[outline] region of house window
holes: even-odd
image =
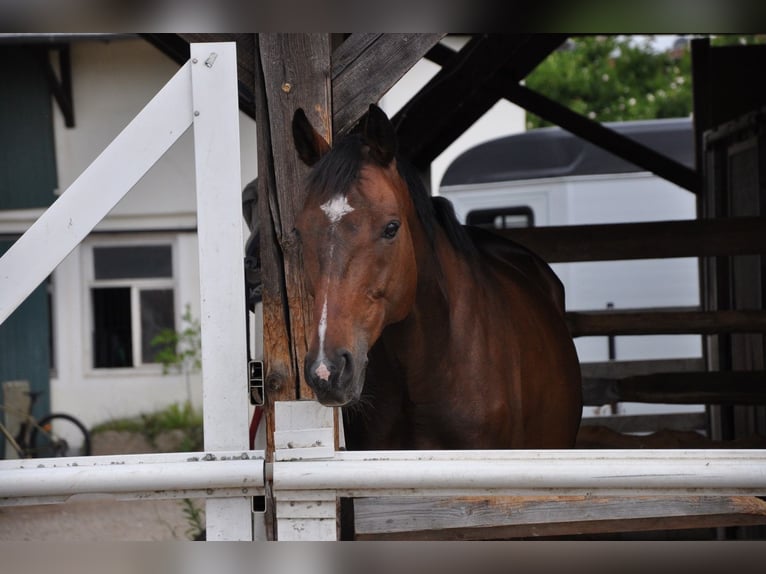
[[[468,213],[466,220],[467,224],[488,229],[503,229],[525,227],[533,227],[535,223],[534,220],[534,214],[531,208],[527,206],[511,207],[475,210]]]
[[[122,368],[154,363],[156,350],[151,344],[152,339],[163,329],[175,327],[172,245],[95,246],[92,251],[93,273],[90,291],[93,361],[94,368]]]

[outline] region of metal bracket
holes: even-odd
[[[250,401],[252,405],[261,406],[264,404],[264,366],[263,361],[257,360],[249,360],[248,365],[249,391]]]

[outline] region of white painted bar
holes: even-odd
[[[192,123],[191,94],[191,66],[188,62],[176,74],[96,159],[8,250],[0,260],[0,322],[1,324],[109,212],[150,168],[185,131]]]
[[[254,460],[261,460],[265,458],[265,450],[232,450],[213,453],[207,452],[181,452],[159,453],[123,454],[72,457],[36,458],[5,460],[0,460],[0,471],[5,471],[18,469],[23,470],[31,468],[55,468],[77,466],[81,467],[170,463],[181,463],[203,461]]]
[[[285,490],[336,491],[339,496],[433,495],[586,495],[590,494],[635,496],[640,495],[766,495],[766,451],[703,451],[669,450],[625,451],[453,451],[337,453],[334,460],[275,462],[273,466],[273,486],[276,493]]]
[[[203,453],[178,453],[155,455],[129,455],[119,456],[13,460],[0,462],[0,506],[64,502],[74,497],[95,497],[119,500],[183,498],[202,496],[241,497],[245,492],[250,496],[263,494],[265,481],[263,451],[220,453],[216,457]]]
[[[237,65],[235,43],[191,44],[192,101],[193,105],[200,275],[204,437],[205,449],[211,451],[249,448],[246,334],[244,282],[244,241],[242,230]],[[252,540],[251,500],[243,499],[220,501],[208,499],[206,512],[207,534],[210,540]]]

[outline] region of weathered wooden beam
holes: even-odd
[[[547,497],[529,497],[381,498],[360,498],[354,500],[355,526],[355,539],[363,540],[483,540],[536,537],[683,529],[760,524],[766,524],[766,502],[754,497],[708,497],[700,496],[678,497],[595,497],[551,496]]]
[[[591,426],[581,426],[577,436],[576,449],[661,449],[704,450],[727,449],[766,449],[766,436],[755,434],[743,435],[733,440],[713,440],[696,431],[662,430],[648,434],[626,434],[618,432],[602,425],[595,424]]]
[[[592,143],[608,150],[616,155],[684,188],[695,193],[699,193],[701,179],[696,171],[599,123],[579,114],[564,106],[518,83],[508,83],[505,87],[503,95],[512,102]]]
[[[336,135],[349,131],[366,111],[371,103],[377,103],[384,94],[446,34],[440,33],[416,34],[383,34],[357,33],[350,36],[335,51],[332,56],[332,78],[333,124]]]
[[[402,153],[418,167],[426,166],[494,104],[501,96],[501,89],[509,77],[518,82],[555,48],[563,42],[566,36],[553,34],[490,34],[474,36],[441,71],[394,117]]]
[[[705,370],[705,360],[700,357],[692,358],[670,359],[630,360],[628,361],[614,360],[599,362],[588,362],[579,364],[583,379],[589,378],[594,379],[598,378],[619,379],[628,377],[659,373],[696,372]]]
[[[720,311],[678,310],[665,311],[649,310],[627,310],[620,311],[566,312],[566,319],[573,337],[588,336],[631,335],[688,334],[751,333],[766,333],[766,311],[754,310],[724,310]]]
[[[268,459],[274,454],[275,402],[313,397],[303,378],[301,364],[307,348],[307,331],[312,316],[303,280],[302,263],[292,232],[294,221],[304,201],[303,181],[308,169],[299,159],[293,147],[291,125],[294,109],[303,108],[313,125],[330,142],[332,137],[332,125],[330,77],[330,34],[270,34],[260,33],[255,43],[255,93],[257,98],[258,206],[261,231],[261,255],[263,282],[263,332],[264,340],[266,451]],[[267,529],[270,536],[277,536],[273,510],[275,506],[273,500],[267,502]]]
[[[739,217],[723,219],[707,219],[611,224],[560,226],[509,229],[494,231],[529,248],[550,263],[607,260],[614,260],[756,254],[766,253],[766,219],[759,217]]]
[[[330,141],[332,134],[332,125],[329,78],[330,62],[330,39],[328,34],[259,34],[256,55],[258,75],[255,92],[258,96],[258,126],[259,205],[262,234],[261,246],[264,284],[263,297],[265,378],[267,407],[276,401],[312,397],[310,390],[303,381],[301,364],[307,345],[307,327],[310,321],[309,301],[303,282],[302,264],[292,233],[295,219],[304,202],[303,181],[308,169],[300,160],[294,150],[290,126],[295,109],[302,108],[315,126]],[[267,408],[268,437],[273,433],[273,417]]]
[[[693,413],[674,413],[627,415],[612,415],[582,418],[581,428],[589,426],[602,426],[620,433],[636,433],[666,431],[694,431],[707,428],[707,416],[703,411]]]
[[[456,54],[449,66],[442,68],[408,104],[394,116],[393,121],[397,128],[397,133],[402,154],[419,167],[437,155],[432,148],[447,147],[439,142],[444,141],[446,132],[458,129],[461,134],[472,122],[465,125],[463,120],[457,121],[457,115],[468,113],[468,102],[475,100],[470,106],[472,115],[478,118],[500,97],[498,93],[488,88],[488,83],[502,71],[504,66],[530,39],[530,34],[477,34]],[[447,137],[450,143],[455,139]]]
[[[719,371],[703,372],[656,373],[617,379],[595,378],[584,378],[583,383],[583,400],[585,405],[595,406],[618,402],[631,402],[677,404],[755,405],[766,405],[766,371]]]

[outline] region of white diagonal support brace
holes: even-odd
[[[175,75],[94,161],[9,249],[0,259],[0,324],[4,321],[55,268],[94,228],[187,129],[192,121],[191,84],[191,64],[187,63]]]

